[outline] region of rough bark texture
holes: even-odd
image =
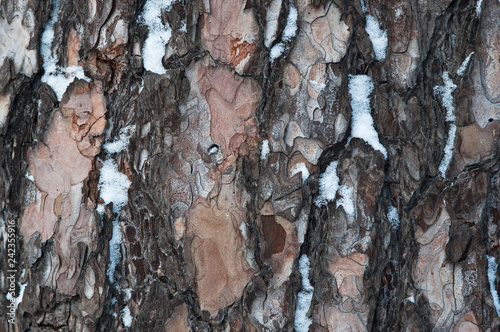
[[[8,0],[0,2],[0,212],[1,312],[7,312],[7,222],[16,221],[16,289],[13,295],[21,299],[13,325],[6,314],[0,317],[0,331],[294,331],[298,291],[308,292],[299,269],[299,258],[306,254],[310,261],[309,279],[314,290],[307,316],[313,320],[308,331],[497,331],[500,321],[493,301],[500,286],[493,263],[499,261],[500,169],[498,149],[500,130],[500,2],[496,0],[473,1],[373,0],[358,1],[290,0],[184,0],[157,9],[156,21],[146,14],[153,0],[59,0]],[[369,108],[384,154],[353,133],[353,95],[349,88],[356,75],[367,75],[373,82]],[[335,162],[340,189],[332,199],[321,199],[321,175]],[[366,21],[374,18],[387,33],[388,41],[385,57],[380,57],[371,41]],[[111,199],[103,193],[107,166],[117,171],[111,185],[118,185]],[[147,40],[158,29],[171,29],[159,47],[146,49]],[[153,51],[162,53],[159,74],[148,70]],[[72,84],[52,87],[48,73],[53,59],[52,77],[66,78]],[[124,143],[121,149],[102,148],[121,137]],[[450,165],[442,162],[451,148]],[[47,29],[53,29],[53,38],[45,39]]]

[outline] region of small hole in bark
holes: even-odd
[[[212,144],[214,145],[211,145],[207,151],[209,155],[211,155],[216,154],[219,150],[219,146],[216,144]]]
[[[493,118],[489,118],[488,122],[489,120],[489,122],[493,122]]]

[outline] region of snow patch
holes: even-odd
[[[388,211],[387,216],[389,222],[392,228],[392,229],[396,229],[399,227],[400,223],[400,218],[397,209],[393,205],[389,205],[388,207]]]
[[[498,266],[494,257],[487,255],[488,265],[488,279],[490,286],[490,290],[497,313],[500,317],[500,301],[498,293],[496,287],[496,278],[497,270]]]
[[[403,17],[404,13],[403,9],[400,7],[398,7],[395,11],[395,22],[399,21],[402,17]]]
[[[119,172],[117,164],[111,157],[102,162],[104,163],[100,171],[100,177],[98,186],[100,190],[100,196],[103,200],[105,204],[113,203],[113,211],[118,212],[128,201],[128,189],[130,186],[131,182],[124,173]]]
[[[108,267],[107,274],[109,280],[112,284],[115,281],[114,276],[116,268],[121,258],[120,246],[122,245],[123,238],[119,224],[117,219],[113,221],[112,237],[109,242],[110,259],[110,263]]]
[[[452,93],[457,87],[453,82],[449,76],[449,72],[445,71],[443,73],[443,78],[444,86],[438,86],[434,87],[434,93],[441,95],[443,105],[447,111],[446,116],[446,121],[450,122],[455,120],[455,116],[454,112],[455,110],[453,104],[453,98]]]
[[[482,1],[484,0],[478,0],[476,4],[476,17],[479,17],[481,13],[482,7]]]
[[[445,71],[443,73],[443,80],[445,85],[439,86],[434,87],[434,95],[441,95],[442,104],[445,108],[447,112],[445,118],[446,122],[450,122],[447,141],[444,150],[444,155],[442,160],[439,166],[439,171],[444,179],[447,170],[452,158],[455,138],[457,128],[454,122],[455,122],[456,117],[454,113],[453,98],[452,93],[457,87],[453,82],[449,76],[449,72]]]
[[[309,279],[310,267],[310,262],[306,254],[301,256],[299,263],[299,271],[301,275],[302,285],[302,290],[298,294],[297,299],[297,303],[295,315],[295,321],[294,325],[297,332],[305,332],[309,331],[309,327],[312,323],[312,319],[307,317],[307,313],[311,305],[312,298],[314,289],[310,283]]]
[[[144,7],[144,11],[141,17],[142,23],[148,27],[149,31],[143,47],[143,55],[144,67],[145,69],[157,74],[165,74],[167,70],[163,67],[162,60],[165,53],[165,47],[171,39],[171,28],[169,24],[162,21],[162,12],[170,9],[173,1],[171,0],[148,0]]]
[[[248,231],[246,223],[243,221],[242,221],[240,226],[239,229],[244,239],[247,240],[248,236]]]
[[[338,191],[339,197],[336,202],[336,207],[338,208],[342,206],[347,215],[355,216],[354,192],[354,188],[346,185],[339,185],[340,180],[337,174],[338,161],[334,161],[329,164],[324,173],[321,174],[319,178],[319,195],[315,202],[318,207],[325,205],[329,201],[334,201]]]
[[[215,154],[219,151],[219,149],[217,145],[213,145],[208,151],[209,156],[210,155]]]
[[[444,150],[444,155],[442,160],[439,166],[439,170],[441,174],[442,177],[445,178],[446,172],[451,161],[453,155],[453,151],[456,134],[457,128],[458,127],[454,124],[450,124],[447,141]]]
[[[291,177],[300,172],[302,176],[302,181],[305,182],[310,175],[310,173],[308,169],[305,164],[306,163],[298,163],[292,167],[291,170]]]
[[[26,178],[30,180],[30,181],[34,183],[35,181],[34,177],[30,174],[29,173],[28,171],[25,175]]]
[[[364,12],[366,12],[366,6],[364,0],[360,0],[360,4],[363,11]]]
[[[125,288],[123,289],[124,297],[124,301],[126,302],[130,300],[132,295],[132,289],[130,288]]]
[[[374,127],[374,121],[371,115],[370,108],[370,95],[374,88],[374,85],[372,79],[366,75],[349,75],[349,92],[351,96],[352,116],[352,137],[360,138],[377,150],[383,154],[386,160],[388,156],[387,151],[384,146],[380,143],[377,132]]]
[[[135,132],[136,128],[135,125],[133,125],[124,128],[120,130],[120,134],[119,138],[110,143],[109,142],[104,144],[103,147],[110,154],[122,152],[129,144],[131,135]]]
[[[61,101],[64,94],[71,83],[77,78],[85,81],[90,83],[90,79],[86,77],[81,66],[73,66],[65,68],[62,68],[58,66],[50,65],[46,66],[44,57],[44,65],[45,73],[41,81],[49,85],[57,96],[58,101]]]
[[[187,23],[184,21],[180,29],[178,30],[185,33],[187,33]]]
[[[338,161],[332,161],[328,166],[325,171],[325,172],[320,175],[319,180],[319,195],[316,200],[316,205],[321,206],[326,205],[327,201],[332,201],[335,199],[337,191],[339,188],[339,178],[337,172]]]
[[[133,319],[130,313],[130,310],[128,306],[126,306],[122,309],[121,314],[121,318],[123,323],[125,327],[130,327]]]
[[[283,31],[282,38],[283,42],[290,42],[295,37],[297,32],[298,26],[297,27],[298,12],[293,2],[294,1],[290,1],[289,12],[286,25]]]
[[[381,29],[379,23],[376,18],[371,15],[367,15],[366,18],[367,24],[365,29],[369,36],[372,43],[375,54],[376,60],[380,61],[386,58],[386,50],[388,46],[388,41],[387,32]]]
[[[103,215],[105,211],[105,208],[103,204],[98,204],[96,208],[96,211],[101,215]]]
[[[271,64],[284,53],[285,49],[285,47],[284,43],[280,42],[272,47],[270,51],[270,60]]]
[[[118,214],[128,201],[128,192],[131,182],[124,173],[119,172],[118,167],[115,161],[110,154],[121,152],[126,149],[130,141],[130,137],[135,131],[135,126],[124,127],[120,132],[120,137],[111,143],[106,143],[103,147],[107,154],[100,171],[100,176],[98,186],[100,193],[100,198],[104,201],[104,205],[99,204],[96,209],[98,213],[103,214],[105,210],[103,206],[113,202],[113,212]],[[107,275],[111,283],[114,283],[114,276],[115,270],[121,258],[120,248],[123,238],[117,217],[113,222],[112,236],[109,243],[110,259],[110,263],[107,271]]]
[[[260,159],[263,160],[265,160],[270,151],[269,142],[268,140],[263,140],[262,144],[261,155]]]
[[[338,192],[341,197],[337,200],[336,205],[338,209],[341,205],[344,209],[345,213],[351,216],[355,216],[354,195],[354,188],[349,186],[341,185],[338,190]]]
[[[68,87],[76,78],[84,80],[88,82],[91,80],[87,77],[86,77],[81,66],[73,66],[65,68],[59,66],[58,63],[59,59],[53,52],[51,49],[54,36],[54,25],[57,19],[59,8],[59,0],[54,0],[51,16],[50,20],[47,23],[41,39],[40,51],[43,58],[43,62],[44,74],[41,80],[50,86],[60,102]]]
[[[465,59],[457,70],[457,75],[462,76],[467,68],[467,67],[474,52],[471,52]]]
[[[298,16],[298,12],[292,0],[291,0],[289,6],[289,14],[287,18],[287,22],[282,34],[282,42],[276,44],[271,48],[270,53],[270,63],[273,64],[274,60],[280,57],[284,52],[286,48],[285,43],[291,42],[296,35],[298,29],[297,22]]]

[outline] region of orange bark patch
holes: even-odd
[[[69,33],[69,35],[66,47],[67,66],[69,67],[78,65],[79,58],[79,54],[78,53],[80,49],[81,45],[81,40],[77,35],[75,30],[71,29]]]
[[[279,288],[283,283],[287,281],[292,271],[295,260],[298,254],[299,245],[298,243],[294,224],[282,217],[268,214],[272,212],[272,207],[266,204],[261,211],[260,220],[260,225],[264,240],[261,245],[262,259],[269,264],[273,272],[273,276],[271,283],[275,288]]]
[[[495,151],[495,147],[500,133],[500,126],[495,122],[488,124],[485,128],[481,128],[477,123],[464,127],[458,128],[458,134],[461,140],[461,143],[459,149],[461,155],[468,165],[469,164],[482,161],[487,158],[491,157]]]
[[[28,154],[30,169],[29,173],[33,176],[36,189],[36,199],[25,209],[21,224],[21,233],[24,237],[26,246],[33,233],[39,232],[43,242],[52,237],[55,244],[55,252],[59,260],[54,276],[46,280],[43,286],[57,288],[59,292],[74,296],[77,292],[76,284],[81,273],[81,267],[76,258],[84,245],[91,251],[96,249],[91,239],[96,230],[94,209],[95,205],[81,192],[93,166],[93,158],[99,153],[102,139],[101,135],[105,124],[105,101],[100,84],[75,83],[65,96],[60,109],[55,109],[52,113],[49,127],[42,140]],[[86,286],[86,292],[90,292],[94,284]]]
[[[231,63],[235,68],[240,62],[248,57],[250,57],[254,54],[257,47],[255,44],[245,41],[241,41],[241,38],[236,38],[238,39],[231,40],[231,51],[230,53]]]
[[[274,216],[261,216],[263,231],[264,238],[266,242],[266,248],[263,254],[263,258],[266,260],[270,258],[274,254],[281,253],[285,247],[286,233],[283,227],[277,223]]]
[[[208,51],[214,60],[223,62],[227,64],[231,64],[239,74],[248,73],[249,66],[245,66],[245,61],[251,61],[250,57],[254,56],[257,47],[259,35],[259,28],[253,10],[245,10],[245,2],[238,0],[211,0],[209,12],[202,15],[201,43],[203,48]]]
[[[193,203],[193,207],[189,210],[188,219],[187,238],[187,257],[192,257],[192,263],[195,268],[196,279],[201,309],[209,311],[212,317],[216,316],[219,308],[225,308],[241,297],[244,288],[250,280],[254,270],[250,267],[245,258],[245,244],[239,228],[241,224],[245,219],[245,213],[241,206],[241,198],[237,188],[231,184],[224,184],[221,189],[217,201],[213,200],[209,201],[203,199],[199,199]]]
[[[255,117],[261,92],[260,88],[254,80],[248,77],[242,78],[227,67],[220,66],[216,67],[200,65],[197,69],[196,76],[200,92],[207,102],[210,110],[210,135],[213,141],[219,144],[226,161],[233,160],[232,156],[246,155],[249,151],[258,149],[260,139],[258,131],[258,123]],[[222,173],[234,163],[221,162],[218,170]]]
[[[189,332],[190,330],[187,319],[188,315],[188,313],[187,309],[185,305],[181,305],[176,308],[170,319],[169,318],[165,324],[165,331],[166,331]]]

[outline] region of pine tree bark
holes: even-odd
[[[500,202],[498,145],[500,129],[500,4],[497,0],[461,1],[314,1],[253,0],[153,1],[7,0],[0,3],[0,251],[2,285],[0,330],[5,331],[359,331],[497,331],[499,324],[498,275]]]

